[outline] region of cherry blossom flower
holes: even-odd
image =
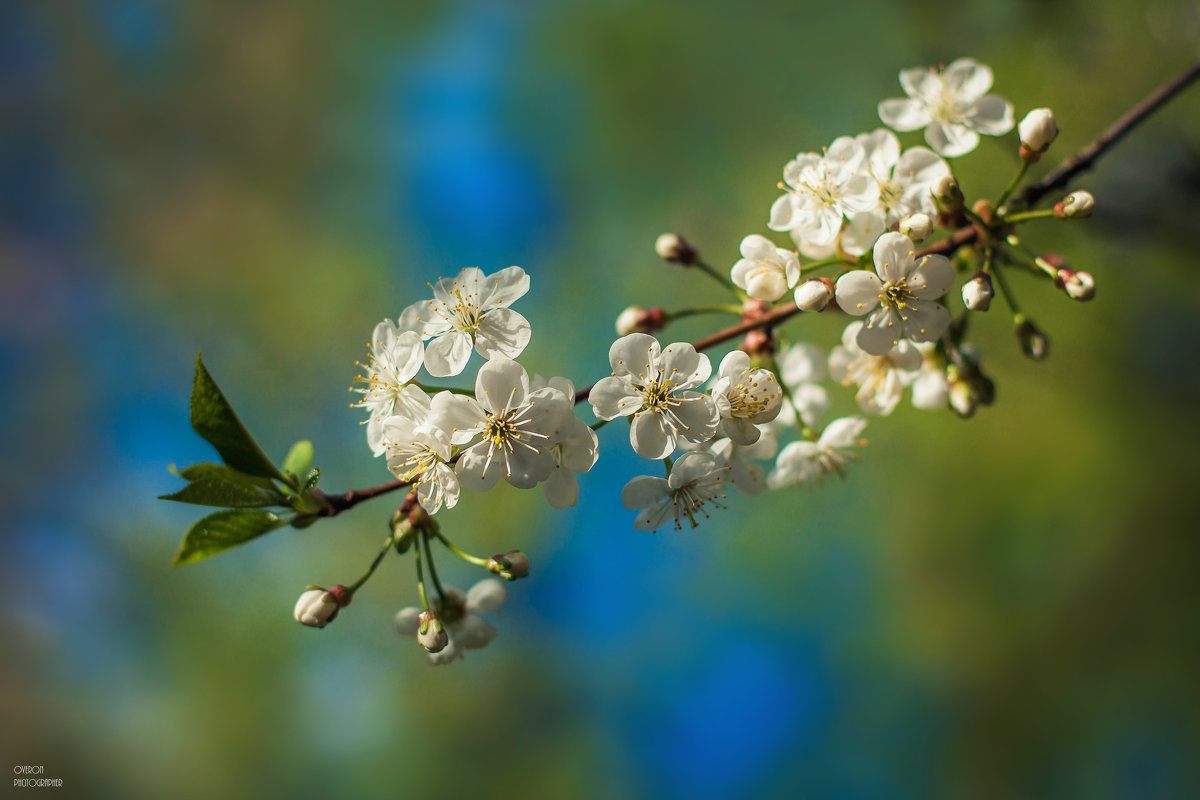
[[[722,465],[715,454],[700,452],[690,452],[680,456],[667,479],[643,475],[631,479],[622,490],[621,501],[625,508],[633,510],[641,509],[634,522],[635,529],[654,531],[670,518],[674,518],[675,530],[682,529],[682,519],[687,518],[693,528],[698,525],[696,514],[710,515],[704,509],[706,504],[723,507],[717,500],[722,494],[728,468]]]
[[[429,652],[429,660],[436,665],[444,665],[464,657],[464,650],[484,648],[495,638],[497,631],[478,614],[494,612],[507,598],[507,588],[502,580],[495,578],[485,578],[477,583],[464,595],[460,589],[449,585],[444,587],[445,595],[435,600],[436,615],[443,625],[449,642],[437,652]],[[395,615],[395,626],[398,632],[405,637],[419,635],[422,609],[415,607],[405,607]]]
[[[791,394],[790,402],[783,404],[778,419],[789,427],[797,425],[796,413],[805,426],[815,426],[827,410],[830,402],[827,391],[820,383],[825,374],[825,356],[818,347],[806,343],[796,343],[783,350],[777,357],[780,378]]]
[[[838,303],[843,310],[855,316],[869,315],[864,326],[860,328],[858,343],[863,350],[874,355],[886,355],[904,336],[913,341],[930,341],[939,338],[949,325],[949,313],[937,300],[953,285],[954,272],[946,256],[926,255],[917,260],[912,241],[902,234],[889,232],[880,236],[872,251],[877,275],[863,269],[847,272],[838,279],[835,290]]]
[[[986,94],[993,84],[993,75],[988,67],[968,58],[959,58],[943,70],[932,68],[915,68],[902,70],[899,75],[900,84],[909,97],[882,101],[878,107],[879,116],[884,123],[896,131],[911,131],[924,128],[926,141],[935,152],[949,158],[965,155],[975,149],[979,141],[979,134],[1002,135],[1013,129],[1014,120],[1012,104],[996,95]]]
[[[753,234],[745,237],[740,244],[742,259],[736,262],[731,269],[731,277],[734,284],[745,291],[753,298],[772,303],[779,299],[798,283],[800,276],[800,265],[796,252],[777,247],[770,240],[760,235]]]
[[[609,359],[613,374],[597,382],[588,397],[595,414],[600,420],[610,420],[620,416],[631,416],[630,441],[635,452],[644,458],[663,459],[673,452],[678,441],[703,442],[713,437],[720,419],[715,402],[705,394],[688,390],[705,382],[711,374],[711,363],[706,355],[698,353],[691,344],[679,342],[668,345],[664,351],[657,340],[648,334],[634,333],[616,340],[610,347]]]
[[[841,346],[834,348],[829,357],[829,368],[832,377],[847,386],[856,384],[859,388],[856,397],[862,410],[868,413],[887,415],[893,411],[902,396],[904,386],[911,382],[922,363],[921,354],[912,343],[905,341],[899,342],[883,355],[873,355],[860,348],[862,321],[850,323],[844,331]]]
[[[946,407],[949,395],[945,360],[937,353],[936,343],[916,343],[915,347],[922,356],[922,363],[917,373],[910,373],[911,393],[913,407],[929,410],[938,410]]]
[[[528,376],[524,368],[511,359],[499,358],[488,361],[477,373],[475,398],[443,391],[434,397],[429,423],[448,432],[451,444],[463,445],[455,469],[461,483],[474,491],[488,491],[503,477],[517,488],[531,488],[548,477],[554,466],[549,440],[560,415],[571,413],[563,392],[549,386],[531,392]]]
[[[795,239],[818,246],[832,244],[840,231],[843,217],[874,209],[878,199],[878,188],[867,170],[861,145],[850,136],[837,138],[823,155],[812,153],[800,154],[785,166],[784,179],[786,192],[772,205],[768,227],[777,231],[790,231]]]
[[[450,509],[457,503],[459,495],[459,481],[453,468],[448,464],[452,448],[449,436],[441,428],[425,423],[418,423],[399,414],[386,419],[383,424],[383,439],[388,458],[388,468],[402,481],[415,483],[420,504],[430,514],[436,513],[444,505]]]
[[[782,391],[774,374],[765,369],[752,369],[749,355],[741,350],[733,350],[723,358],[711,390],[711,394],[720,416],[720,432],[739,445],[753,444],[759,437],[760,433],[756,425],[770,421],[778,415],[782,401]]]
[[[574,506],[578,499],[579,487],[576,473],[587,473],[598,459],[598,436],[588,425],[574,414],[575,392],[573,383],[568,379],[560,377],[551,378],[548,383],[538,375],[531,382],[531,388],[536,390],[548,385],[562,393],[566,400],[566,413],[560,414],[550,432],[549,444],[554,467],[550,474],[542,483],[543,492],[547,502],[553,509]]]
[[[761,493],[767,488],[766,477],[763,467],[750,459],[772,460],[778,452],[778,441],[774,424],[757,425],[761,435],[753,445],[739,446],[727,438],[721,438],[714,441],[708,451],[719,459],[719,464],[728,468],[726,479],[728,484],[744,494],[753,495]]]
[[[884,228],[888,228],[908,215],[919,212],[934,215],[936,211],[931,189],[942,177],[951,174],[948,164],[939,156],[926,148],[916,147],[901,152],[899,141],[891,131],[881,128],[869,133],[861,134],[855,138],[863,148],[868,167],[879,188],[878,212],[882,214]]]
[[[776,489],[788,486],[820,483],[831,472],[844,478],[846,460],[858,458],[854,454],[845,452],[849,447],[862,444],[858,437],[867,424],[863,417],[845,417],[833,421],[827,425],[817,441],[795,441],[787,444],[779,454],[774,468],[766,480],[770,488]]]
[[[369,417],[365,421],[368,445],[377,457],[385,452],[382,443],[382,422],[388,417],[397,413],[405,414],[414,419],[423,419],[429,408],[429,397],[417,387],[408,383],[420,369],[424,353],[420,335],[411,331],[401,331],[391,320],[384,320],[377,325],[372,336],[367,364],[358,363],[366,373],[355,378],[355,383],[364,385],[350,389],[363,395],[362,399],[351,406],[366,408]]]
[[[486,276],[478,267],[463,269],[455,279],[442,278],[432,286],[434,299],[420,301],[409,306],[400,315],[399,328],[419,333],[422,339],[429,341],[424,353],[424,364],[430,374],[439,377],[453,376],[461,373],[469,360],[473,347],[484,358],[514,358],[522,352],[530,339],[530,325],[524,316],[506,307],[529,291],[529,277],[520,267],[512,266]]]

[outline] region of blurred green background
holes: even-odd
[[[576,509],[552,512],[535,492],[468,496],[443,521],[462,546],[485,554],[520,546],[534,558],[534,575],[513,586],[492,647],[448,668],[431,668],[419,647],[391,632],[393,611],[416,600],[410,564],[393,558],[326,631],[297,626],[290,611],[304,585],[352,581],[374,553],[393,505],[385,499],[305,531],[283,530],[206,563],[170,570],[178,539],[202,510],[153,500],[178,485],[166,467],[212,457],[186,422],[192,363],[198,349],[268,453],[281,459],[293,439],[311,437],[329,491],[371,485],[389,477],[368,451],[346,391],[374,323],[426,294],[425,282],[467,266],[525,266],[534,288],[518,307],[534,324],[526,366],[586,383],[604,374],[613,318],[625,306],[720,301],[710,286],[654,258],[655,235],[677,229],[718,266],[732,265],[743,235],[763,232],[782,164],[795,154],[877,126],[876,102],[898,95],[897,70],[970,55],[990,64],[1016,111],[1053,106],[1063,132],[1036,173],[1041,175],[1199,52],[1195,4],[1163,2],[593,2],[321,3],[98,1],[0,4],[0,360],[5,518],[0,548],[0,762],[42,766],[66,797],[1087,797],[1180,798],[1200,795],[1200,553],[1193,507],[1200,393],[1194,237],[1200,186],[1198,88],[1155,117],[1077,184],[1097,194],[1097,214],[1085,223],[1028,228],[1034,248],[1060,250],[1096,276],[1098,297],[1083,306],[1020,274],[1014,288],[1053,341],[1047,362],[1022,359],[1000,306],[974,329],[999,400],[968,422],[907,407],[867,427],[871,444],[847,481],[752,502],[741,496],[696,531],[637,533],[616,498],[639,464],[619,426],[601,431],[601,458]],[[1012,136],[956,163],[968,194],[996,194],[1017,165]],[[816,318],[788,329],[827,348],[839,339],[840,320]],[[466,588],[479,576],[443,558],[443,579]],[[694,338],[716,323],[691,319],[672,338]]]

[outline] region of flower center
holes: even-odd
[[[673,384],[664,384],[656,381],[643,388],[644,401],[642,410],[666,411],[673,405],[678,405],[680,401],[672,401],[672,392]]]
[[[880,296],[881,303],[891,306],[899,310],[907,308],[910,303],[915,297],[908,287],[907,278],[903,278],[893,283],[889,283],[885,285]]]

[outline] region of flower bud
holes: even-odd
[[[1021,143],[1021,158],[1030,163],[1036,162],[1056,137],[1058,132],[1055,116],[1049,108],[1039,108],[1031,111],[1024,117],[1018,125],[1018,131]]]
[[[489,571],[499,575],[507,580],[515,580],[527,576],[530,569],[530,563],[528,557],[519,550],[511,550],[504,554],[493,555],[489,560],[487,567]]]
[[[997,207],[993,201],[986,199],[979,199],[973,205],[972,210],[984,223],[991,224],[995,221]]]
[[[926,213],[918,212],[909,215],[900,220],[898,227],[899,232],[909,237],[914,243],[918,243],[929,237],[933,231],[933,221]]]
[[[655,249],[660,258],[671,263],[676,263],[686,266],[691,266],[697,262],[697,251],[679,235],[672,233],[666,233],[659,236],[655,244]]]
[[[994,296],[994,292],[991,279],[987,273],[981,271],[976,273],[972,279],[964,284],[962,291],[964,306],[971,311],[987,311]]]
[[[1048,355],[1048,338],[1033,323],[1022,315],[1015,319],[1014,331],[1024,355],[1033,360],[1042,360]]]
[[[975,412],[978,405],[978,399],[974,390],[970,383],[959,376],[952,366],[949,371],[948,390],[948,401],[953,412],[962,419],[970,418]]]
[[[618,335],[623,336],[633,333],[651,333],[664,327],[666,320],[666,311],[660,307],[647,310],[639,306],[630,306],[620,313],[616,321],[615,327]]]
[[[949,174],[945,174],[932,185],[932,194],[935,200],[940,204],[943,209],[948,210],[961,206],[964,201],[964,196],[955,178]]]
[[[1091,300],[1095,294],[1095,281],[1089,272],[1066,269],[1060,269],[1055,279],[1055,285],[1064,290],[1068,296],[1075,300],[1084,301]]]
[[[1071,193],[1053,207],[1054,216],[1060,219],[1080,219],[1088,217],[1093,213],[1095,200],[1091,193],[1083,190],[1079,190]]]
[[[449,643],[449,637],[442,622],[433,610],[428,609],[421,612],[418,618],[419,626],[417,634],[418,641],[429,653],[437,653],[443,650]]]
[[[343,585],[337,585],[328,590],[318,586],[311,586],[299,597],[294,610],[294,616],[297,621],[311,627],[322,628],[334,619],[339,609],[351,603],[349,591]]]
[[[390,523],[393,536],[393,545],[398,553],[406,553],[414,540],[416,528],[412,523],[408,513],[399,508],[393,515]]]
[[[830,279],[821,277],[807,280],[800,282],[796,288],[794,294],[796,305],[801,311],[810,312],[818,312],[824,309],[833,298],[835,293],[833,284]]]

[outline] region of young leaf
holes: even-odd
[[[273,513],[260,510],[226,510],[209,515],[199,520],[189,529],[173,562],[177,566],[201,560],[241,544],[260,535],[288,524],[290,519],[281,518]]]
[[[282,471],[287,475],[298,477],[305,475],[311,467],[314,455],[313,444],[308,440],[300,440],[293,445],[282,466]]]
[[[314,467],[307,477],[300,490],[301,496],[307,496],[316,486],[320,478],[321,473],[319,467]]]
[[[220,507],[258,507],[287,504],[287,498],[272,489],[263,487],[260,479],[240,473],[225,465],[213,464],[195,464],[176,472],[191,483],[179,491],[158,497],[164,500]]]
[[[283,476],[266,456],[243,425],[226,398],[203,364],[202,359],[198,354],[191,401],[191,422],[195,431],[214,446],[224,462],[235,469],[250,475],[283,480]]]

